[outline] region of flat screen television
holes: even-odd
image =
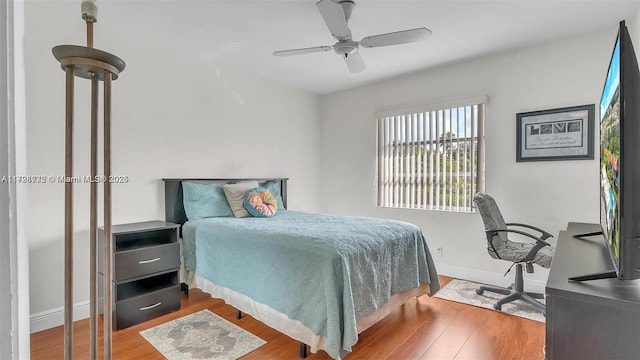
[[[603,235],[615,268],[608,272],[571,278],[580,281],[616,277],[622,280],[631,280],[640,278],[640,71],[630,36],[624,21],[621,20],[605,81],[599,106],[600,124],[600,220],[601,232],[597,233]]]

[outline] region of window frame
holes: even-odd
[[[373,114],[376,125],[376,207],[403,209],[415,209],[454,212],[475,212],[471,199],[475,193],[484,191],[485,183],[484,160],[486,107],[488,96],[470,97],[410,106],[406,106],[379,110]],[[471,146],[470,160],[465,154],[461,165],[460,156],[467,146]],[[460,179],[468,179],[472,179],[462,187]],[[467,190],[461,198],[460,188]],[[467,171],[467,162],[472,167]],[[467,124],[468,119],[473,123]],[[464,133],[461,137],[455,136]]]

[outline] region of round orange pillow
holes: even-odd
[[[270,217],[275,215],[278,209],[276,199],[270,191],[261,187],[250,189],[245,196],[244,202],[244,206],[247,211],[250,214],[255,217]]]

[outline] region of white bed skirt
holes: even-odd
[[[215,284],[189,271],[184,271],[182,275],[183,281],[191,287],[196,287],[216,298],[220,298],[233,307],[254,317],[268,326],[285,334],[294,339],[310,346],[310,352],[315,353],[319,350],[325,350],[326,337],[315,334],[307,327],[297,320],[291,319],[286,315],[275,310],[264,304],[257,302],[245,295]],[[357,331],[360,333],[379,321],[399,306],[403,304],[411,298],[429,293],[429,284],[423,284],[416,288],[393,295],[389,302],[385,303],[376,311],[362,318],[357,321]]]

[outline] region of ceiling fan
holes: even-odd
[[[351,0],[320,0],[316,4],[323,18],[333,37],[338,41],[332,46],[323,46],[277,51],[272,54],[276,56],[287,56],[326,51],[333,50],[344,58],[347,66],[351,73],[357,73],[365,70],[366,66],[359,52],[359,47],[369,48],[401,44],[415,42],[424,40],[430,36],[432,32],[425,27],[370,36],[366,37],[359,41],[354,41],[351,36],[351,32],[348,27],[348,23],[355,3]]]

